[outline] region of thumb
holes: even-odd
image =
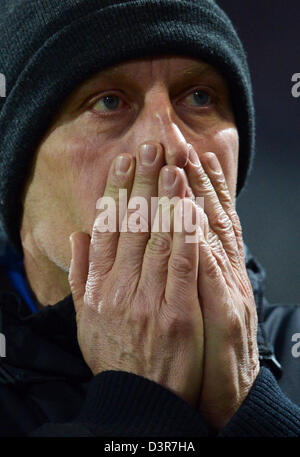
[[[81,232],[75,232],[70,235],[70,239],[72,255],[70,266],[68,279],[70,286],[73,298],[74,305],[76,313],[78,313],[82,306],[88,274],[89,266],[89,255],[90,237],[88,234]]]

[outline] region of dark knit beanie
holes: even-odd
[[[65,98],[80,84],[105,68],[132,59],[165,54],[175,54],[202,59],[217,68],[225,77],[228,83],[240,140],[237,194],[241,191],[250,168],[254,150],[254,112],[250,77],[245,52],[230,20],[213,0],[0,0],[0,72],[6,77],[6,97],[0,97],[0,222],[12,247],[21,254],[20,226],[23,208],[21,198],[33,164],[33,159],[38,146]]]

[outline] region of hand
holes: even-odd
[[[186,232],[174,233],[172,240],[170,233],[158,232],[148,232],[135,233],[119,231],[102,233],[103,223],[100,212],[93,226],[92,237],[81,232],[72,233],[72,256],[69,279],[75,307],[78,332],[78,340],[84,359],[94,374],[109,370],[119,370],[134,373],[154,381],[169,389],[196,408],[199,397],[202,373],[203,355],[203,325],[198,294],[197,274],[198,268],[198,244],[185,244]],[[128,155],[116,159],[111,167],[106,186],[104,197],[112,197],[116,203],[117,215],[119,206],[118,193],[120,188],[131,191],[131,200],[138,195],[146,199],[150,208],[150,198],[155,195],[172,197],[176,195],[181,198],[180,205],[192,206],[192,212],[199,211],[192,201],[183,199],[186,193],[184,174],[174,166],[165,167],[162,148],[158,146],[156,159],[147,164],[138,153],[136,168],[134,158]],[[145,219],[145,214],[141,214],[141,220]],[[123,166],[123,172],[117,165]]]
[[[206,153],[201,156],[201,164],[195,152],[191,150],[189,162],[185,170],[194,195],[204,197],[204,213],[202,209],[202,219],[205,229],[200,231],[199,254],[199,294],[204,323],[205,347],[202,388],[199,406],[199,410],[207,421],[218,430],[222,429],[244,401],[259,371],[259,361],[256,337],[257,331],[257,317],[255,301],[245,265],[241,227],[220,165],[214,153]]]

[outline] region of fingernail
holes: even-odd
[[[171,168],[163,168],[162,171],[162,185],[166,188],[172,188],[175,183],[177,176],[176,170],[175,170]]]
[[[198,166],[200,165],[200,161],[198,155],[194,150],[195,149],[190,148],[189,151],[189,159],[194,165],[198,165]]]
[[[157,148],[155,145],[149,144],[143,144],[140,148],[140,157],[141,163],[145,164],[146,165],[150,165],[154,163],[157,156]]]
[[[221,173],[222,171],[222,170],[218,161],[215,155],[216,154],[211,153],[209,156],[208,166],[211,171],[215,173]]]
[[[125,156],[118,156],[116,160],[116,167],[115,165],[116,173],[117,175],[124,174],[126,174],[128,171],[130,167],[131,161],[129,157]]]

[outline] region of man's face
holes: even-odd
[[[66,101],[38,149],[32,175],[28,181],[24,196],[24,209],[21,233],[23,246],[32,252],[33,246],[66,272],[69,267],[70,257],[69,235],[76,230],[91,234],[96,212],[96,202],[103,194],[109,168],[114,158],[121,153],[136,154],[139,145],[146,142],[159,143],[164,147],[166,164],[183,166],[187,153],[187,144],[192,144],[198,155],[211,151],[216,154],[222,167],[233,199],[235,195],[238,161],[238,135],[231,107],[227,85],[223,77],[212,67],[197,59],[177,56],[165,56],[157,58],[149,58],[123,63],[100,73],[79,87]]]

